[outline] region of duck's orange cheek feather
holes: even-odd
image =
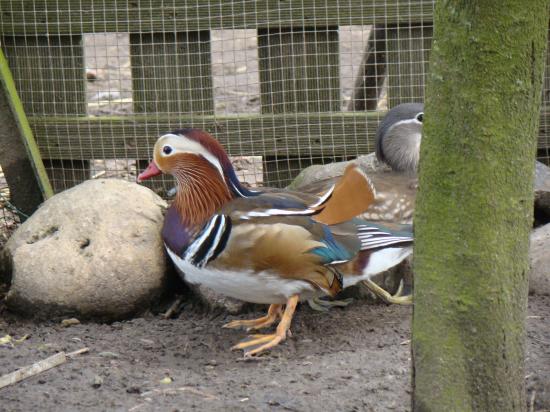
[[[190,173],[200,169],[205,172],[214,174],[218,173],[209,162],[202,157],[198,155],[190,153],[178,153],[168,157],[155,156],[155,161],[159,168],[166,173],[172,174],[177,173]]]

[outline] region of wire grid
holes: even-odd
[[[55,191],[61,191],[87,179],[115,177],[135,181],[137,173],[145,167],[158,135],[180,127],[193,126],[207,129],[226,146],[240,179],[249,186],[286,186],[305,166],[349,159],[372,151],[378,121],[387,108],[402,102],[422,101],[432,33],[433,0],[290,0],[283,2],[244,0],[239,1],[109,0],[87,2],[80,0],[33,1],[29,0],[1,0],[0,31],[5,52]],[[174,184],[168,177],[156,178],[148,185],[166,198]],[[0,209],[0,225],[7,234],[17,221],[5,206]],[[0,177],[0,190],[9,196],[6,184]],[[547,149],[538,154],[548,162],[549,154]],[[540,129],[546,131],[547,123],[544,117]],[[545,91],[545,105],[550,97]]]
[[[13,233],[20,223],[20,217],[17,212],[17,209],[11,204],[9,188],[5,179],[2,169],[0,167],[0,246],[2,246],[9,238],[12,233]]]

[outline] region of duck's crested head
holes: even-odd
[[[388,164],[393,170],[408,172],[416,172],[418,165],[420,144],[422,136],[422,132],[424,113],[424,105],[421,103],[403,103],[393,108],[388,112],[378,128],[376,139],[376,154],[378,159]]]
[[[160,137],[155,144],[153,154],[153,161],[161,172],[173,175],[178,179],[185,174],[190,172],[199,165],[209,168],[214,173],[218,173],[223,179],[225,169],[230,168],[231,164],[228,157],[220,143],[206,132],[199,129],[187,128],[189,129],[179,129]]]
[[[227,176],[233,169],[229,159],[222,147],[215,139],[206,132],[198,129],[180,129],[160,137],[155,144],[153,154],[153,159],[147,169],[139,175],[138,182],[162,173],[170,174],[177,179],[177,193],[172,206],[177,212],[183,224],[188,227],[196,227],[202,224],[217,210],[222,207],[234,197],[230,186],[227,181]]]
[[[205,179],[212,180],[221,180],[235,196],[246,197],[258,194],[243,187],[238,180],[231,162],[222,145],[207,132],[196,128],[184,128],[162,135],[155,144],[153,152],[153,160],[145,171],[138,176],[138,181],[142,181],[162,173],[173,175],[181,186],[185,186],[191,180]]]

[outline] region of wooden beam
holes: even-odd
[[[6,35],[41,35],[78,34],[100,32],[128,32],[133,33],[156,32],[180,32],[222,29],[256,29],[260,28],[356,25],[407,23],[411,21],[431,21],[433,13],[433,0],[379,0],[375,1],[353,0],[290,0],[283,1],[277,0],[236,1],[218,0],[196,0],[161,2],[154,0],[121,1],[117,0],[90,1],[72,0],[41,1],[31,0],[0,0],[0,8],[2,15],[0,22],[0,32]]]
[[[339,39],[338,27],[326,27],[295,28],[289,27],[269,29],[258,29],[258,46],[261,112],[265,114],[316,113],[340,111]],[[263,154],[263,185],[285,187],[304,168],[321,160],[312,156],[310,146],[301,151],[289,151],[284,155],[271,156]]]
[[[303,153],[309,153],[313,156],[341,156],[345,157],[372,152],[379,120],[383,118],[386,112],[343,112],[339,113],[296,113],[277,115],[182,116],[174,115],[149,115],[89,117],[60,116],[56,117],[32,116],[29,120],[39,147],[44,155],[52,159],[70,158],[75,159],[103,158],[107,159],[124,158],[148,159],[151,155],[151,149],[158,136],[177,127],[198,127],[212,133],[224,146],[230,155],[259,155],[286,156],[299,150]],[[539,140],[539,149],[550,149],[550,130],[544,125],[550,125],[550,109],[541,113]]]
[[[210,31],[199,32],[155,33],[130,33],[130,56],[132,71],[132,91],[134,114],[185,114],[212,115],[214,111]],[[174,186],[172,179],[163,175],[148,180],[143,184],[164,197],[166,191]],[[147,167],[151,154],[137,160],[136,166],[139,172]],[[175,129],[173,124],[166,131]],[[157,136],[150,136],[153,143]]]
[[[39,147],[50,158],[69,158],[78,159],[101,158],[128,158],[145,159],[150,158],[152,146],[159,135],[178,127],[197,127],[209,131],[220,141],[231,155],[244,155],[287,156],[296,153],[308,154],[308,156],[342,156],[347,157],[370,152],[374,147],[374,140],[379,118],[384,113],[374,112],[342,112],[340,113],[295,113],[276,115],[189,116],[167,115],[142,115],[111,117],[34,117],[30,119]]]
[[[262,29],[258,30],[258,45],[261,109],[263,113],[326,112],[336,112],[340,110],[339,39],[337,26],[324,28],[304,28]]]
[[[201,32],[155,33],[139,33],[130,35],[130,55],[131,59],[134,113],[162,113],[195,114],[203,115],[208,114],[213,114],[214,108],[210,38],[210,31]]]
[[[353,94],[348,105],[348,110],[353,111],[376,110],[378,106],[378,101],[380,97],[386,73],[386,27],[381,25],[371,27],[356,80],[354,85]]]
[[[388,94],[388,108],[392,108],[401,103],[424,101],[424,86],[428,71],[429,56],[431,48],[433,28],[429,22],[422,25],[418,23],[388,26],[386,34],[387,38],[387,46]]]

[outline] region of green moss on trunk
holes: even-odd
[[[548,0],[460,1],[437,1],[434,19],[435,31],[426,96],[424,135],[421,151],[420,181],[415,220],[415,306],[413,319],[414,411],[520,411],[526,408],[524,389],[524,320],[526,315],[529,235],[532,220],[534,166],[548,23]]]

